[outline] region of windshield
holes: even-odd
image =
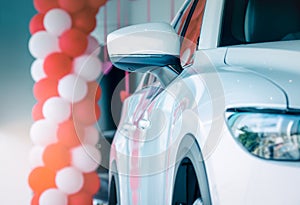
[[[226,0],[225,4],[222,28],[222,32],[220,40],[220,46],[243,44],[252,43],[289,40],[293,40],[300,39],[300,0]]]

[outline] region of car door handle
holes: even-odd
[[[136,126],[134,124],[126,123],[122,126],[122,128],[123,130],[128,131],[132,131],[136,129]]]
[[[120,131],[123,135],[130,135],[130,133],[134,131],[136,128],[136,126],[134,124],[126,123],[122,125]]]
[[[150,120],[146,119],[142,119],[138,121],[138,128],[139,128],[143,130],[148,129],[149,128],[151,124]]]

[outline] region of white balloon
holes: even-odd
[[[69,102],[73,103],[78,102],[84,98],[87,94],[88,89],[87,84],[87,83],[78,76],[73,74],[70,74],[66,76],[59,80],[58,87],[58,92],[60,96]]]
[[[56,138],[57,128],[57,124],[45,119],[44,119],[36,121],[34,124],[32,124],[30,131],[30,136],[32,141],[35,145],[46,146],[53,143],[57,142],[57,136]]]
[[[39,146],[35,146],[30,150],[29,157],[29,162],[31,166],[32,170],[33,169],[37,167],[44,166],[43,158],[43,154],[45,149],[45,147]]]
[[[59,36],[65,31],[71,28],[72,24],[72,20],[70,15],[65,11],[62,9],[55,8],[47,12],[44,18],[44,19],[43,23],[46,30],[50,33],[54,35]]]
[[[51,53],[60,51],[58,38],[55,36],[45,31],[40,31],[32,35],[32,36],[29,41],[29,50],[33,57],[38,58],[44,59],[46,57]]]
[[[50,97],[44,104],[42,110],[44,117],[50,121],[54,122],[55,123],[60,123],[68,119],[71,115],[71,104],[62,98],[58,97]]]
[[[42,79],[46,77],[47,77],[47,76],[44,71],[43,67],[44,61],[43,59],[37,59],[32,63],[31,68],[31,75],[34,81],[37,82]]]
[[[89,35],[88,38],[88,44],[87,48],[85,52],[85,54],[97,56],[100,54],[101,50],[100,45],[96,38],[92,36]]]
[[[101,161],[101,156],[99,150],[95,148],[95,147],[91,145],[84,144],[81,146],[79,146],[71,150],[72,158],[72,165],[82,172],[87,173],[91,172],[97,169]]]
[[[75,58],[73,62],[73,67],[74,71],[77,75],[81,77],[87,81],[92,81],[96,80],[99,76],[102,70],[102,64],[100,60],[96,57],[91,55],[90,56],[86,55],[82,55],[82,56]]]
[[[57,172],[55,180],[58,189],[67,194],[73,194],[77,192],[82,188],[84,181],[83,174],[79,171],[73,167],[68,167],[64,168],[58,172]]]
[[[83,142],[84,144],[88,144],[94,146],[98,143],[99,139],[99,131],[93,126],[89,126],[87,127],[86,127],[84,131],[85,131],[84,136]]]
[[[68,204],[68,200],[66,195],[64,193],[57,189],[51,188],[53,189],[48,189],[42,193],[39,199],[39,205],[66,205]]]

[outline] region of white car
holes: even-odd
[[[296,205],[300,204],[299,184],[300,180],[300,41],[296,40],[300,35],[300,1],[294,0],[187,0],[170,26],[166,23],[154,23],[135,25],[118,30],[108,35],[108,49],[110,57],[116,67],[128,71],[144,73],[139,87],[124,103],[120,122],[112,145],[110,157],[110,205],[195,205],[199,204],[210,205]]]

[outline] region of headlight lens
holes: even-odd
[[[273,110],[263,110],[239,109],[241,110],[234,109],[227,112],[228,125],[233,135],[239,144],[240,144],[247,150],[254,155],[266,159],[275,160],[298,161],[300,160],[300,117],[299,113],[293,112],[285,112]]]

